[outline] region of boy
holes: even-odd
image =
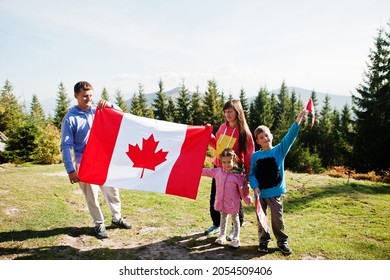
[[[249,177],[250,186],[254,191],[256,198],[260,199],[260,204],[265,214],[268,206],[270,208],[271,214],[271,218],[272,230],[277,240],[277,245],[284,254],[291,254],[291,250],[288,245],[288,237],[284,231],[283,210],[281,195],[287,192],[284,176],[284,161],[286,156],[297,136],[299,131],[299,126],[307,111],[305,110],[299,113],[298,117],[280,143],[274,147],[272,144],[273,136],[268,127],[262,125],[256,128],[254,132],[255,141],[261,146],[261,149],[253,154],[251,158],[251,163]],[[268,252],[268,242],[271,240],[269,230],[265,231],[258,222],[259,244],[258,252]]]
[[[104,223],[104,217],[98,199],[99,186],[79,181],[78,172],[79,167],[89,135],[91,129],[96,108],[92,103],[93,95],[93,89],[92,85],[84,81],[80,81],[74,85],[74,96],[78,104],[68,110],[62,121],[61,130],[61,146],[62,158],[71,184],[75,183],[79,183],[80,187],[84,193],[90,214],[95,222],[95,234],[98,239],[103,239],[108,237]],[[118,189],[106,186],[100,188],[109,207],[112,217],[112,226],[121,228],[130,229],[132,226],[121,217],[121,204]],[[102,108],[109,105],[105,99],[98,102],[98,107]],[[75,166],[72,160],[72,149],[75,157]]]

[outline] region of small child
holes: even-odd
[[[236,165],[239,161],[235,153],[232,149],[224,149],[219,157],[222,167],[210,168],[203,168],[201,175],[215,178],[216,182],[216,194],[214,206],[215,210],[219,211],[221,215],[220,230],[220,234],[214,242],[222,245],[226,239],[226,232],[228,220],[228,214],[231,214],[233,223],[233,237],[230,246],[234,248],[240,247],[240,241],[239,237],[240,233],[239,210],[240,206],[240,198],[242,198],[246,204],[252,204],[253,202],[251,196],[244,196],[244,193],[243,189],[246,183],[245,176],[242,170]]]
[[[256,128],[254,132],[255,141],[261,146],[261,149],[253,154],[251,160],[251,165],[249,175],[249,180],[251,187],[254,191],[256,199],[260,199],[260,204],[265,214],[268,206],[270,208],[271,214],[271,218],[272,230],[277,240],[277,244],[283,254],[290,254],[291,250],[288,245],[288,237],[284,231],[283,210],[281,195],[287,192],[284,176],[284,162],[285,158],[297,136],[299,131],[299,126],[307,111],[304,110],[298,115],[296,120],[290,128],[288,132],[279,144],[273,147],[272,143],[273,137],[269,128],[263,125]],[[265,230],[258,221],[259,246],[258,251],[263,252],[268,252],[268,243],[270,239],[270,234],[269,229]]]

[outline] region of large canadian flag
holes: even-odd
[[[111,108],[107,107],[101,109],[97,109],[90,134],[80,166],[79,173],[80,180],[87,183],[114,187],[119,188],[148,191],[163,193],[196,199],[203,166],[212,131],[212,126],[195,126],[180,124],[137,116],[119,111]]]

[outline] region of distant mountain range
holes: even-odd
[[[352,96],[328,94],[315,91],[317,97],[318,105],[317,112],[322,108],[326,95],[330,96],[330,101],[331,107],[336,109],[341,112],[342,108],[347,104],[351,109],[352,105]],[[287,87],[290,95],[294,89],[298,99],[299,97],[305,105],[311,95],[312,91],[313,90],[309,90],[296,87]],[[46,114],[54,116],[54,111],[56,106],[56,102],[55,98],[49,98],[51,99],[46,99],[40,102],[45,111]],[[177,87],[165,92],[165,94],[172,97],[174,99],[179,96],[180,87]],[[152,93],[146,94],[145,95],[147,99],[148,105],[151,105],[156,97],[156,92]],[[252,102],[255,96],[247,96],[248,103]],[[26,101],[27,108],[30,108],[31,101]],[[276,94],[281,90],[279,89],[270,91]],[[129,105],[131,102],[131,98],[124,101]],[[71,104],[76,104],[73,98]]]
[[[179,96],[180,88],[181,87],[177,87],[165,92],[166,96],[169,97],[169,96],[175,99]],[[152,93],[146,94],[145,95],[147,100],[147,104],[150,106],[152,104],[153,104],[155,97],[156,99],[157,92]],[[125,103],[129,106],[131,103],[131,98],[125,101]]]
[[[340,112],[346,104],[351,108],[352,104],[352,100],[351,96],[337,95],[327,94],[316,91],[317,100],[319,109],[321,109],[323,105],[326,95],[330,96],[330,103],[332,108],[336,108]],[[301,99],[304,104],[306,104],[312,94],[312,90],[309,90],[296,87],[287,87],[290,94],[295,91],[297,98]],[[180,89],[181,88],[177,87],[164,93],[168,96],[170,96],[174,99],[178,97]],[[145,94],[148,101],[148,105],[151,105],[156,97],[156,93]],[[256,96],[247,97],[249,104],[254,100]],[[279,93],[280,89],[276,89],[271,91],[271,92],[276,94]],[[131,99],[128,99],[125,103],[129,105],[131,103]]]
[[[336,108],[337,110],[341,112],[341,111],[346,104],[348,105],[351,110],[352,104],[352,97],[350,96],[340,95],[328,94],[315,91],[317,99],[319,109],[323,107],[323,104],[326,96],[328,95],[330,99],[330,103],[332,108]],[[298,97],[299,98],[300,98],[305,105],[311,96],[313,90],[309,90],[296,87],[289,87],[288,89],[290,94],[291,94],[293,90],[294,90]],[[277,93],[281,90],[279,89],[271,91],[274,93]]]

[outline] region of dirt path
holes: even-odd
[[[174,237],[167,239],[148,241],[138,238],[122,240],[119,235],[124,230],[116,229],[108,229],[111,238],[100,240],[90,240],[95,238],[87,235],[71,236],[69,235],[61,238],[60,250],[67,248],[72,250],[73,258],[80,259],[84,259],[85,257],[103,255],[105,251],[113,256],[112,259],[128,259],[151,260],[188,260],[192,259],[199,260],[220,260],[227,259],[231,260],[238,259],[252,259],[260,256],[256,246],[244,246],[238,249],[231,248],[227,244],[223,246],[214,244],[215,236],[209,237],[205,236],[201,233],[194,233],[184,237]],[[138,232],[133,235],[143,235],[147,231],[153,231],[154,229],[143,228],[142,231]],[[112,239],[111,235],[114,235]]]

